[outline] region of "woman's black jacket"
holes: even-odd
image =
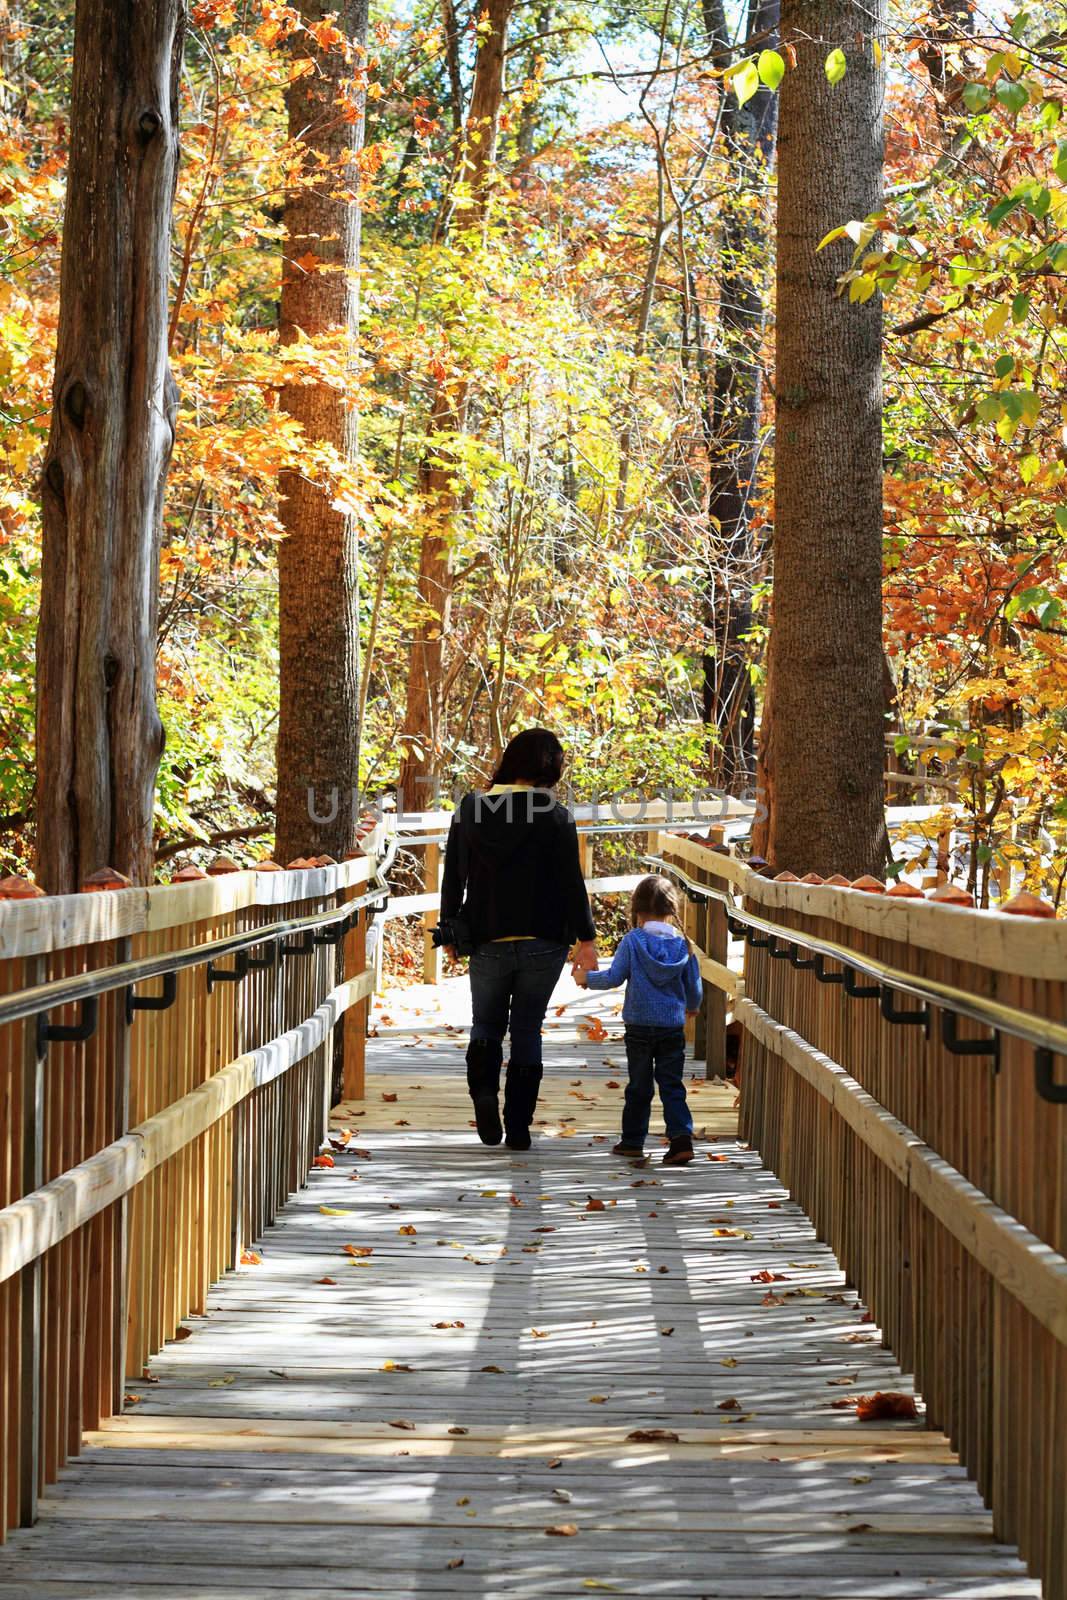
[[[564,944],[594,939],[595,931],[579,858],[576,827],[570,815],[548,790],[522,788],[497,795],[481,792],[466,794],[453,818],[447,844],[441,896],[441,922],[446,923],[461,912],[474,944],[511,937],[534,937]]]

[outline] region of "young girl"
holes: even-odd
[[[628,1070],[621,1141],[613,1147],[616,1154],[637,1157],[643,1154],[655,1084],[659,1087],[669,1145],[663,1159],[666,1165],[682,1165],[693,1160],[692,1123],[684,1085],[685,1044],[684,1023],[701,1006],[702,988],[698,959],[678,926],[680,906],[677,891],[667,878],[648,875],[636,886],[631,903],[632,930],[624,936],[607,971],[575,972],[576,982],[593,989],[608,989],[627,982],[623,1013]]]

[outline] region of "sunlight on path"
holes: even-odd
[[[260,1246],[261,1262],[230,1277],[209,1296],[208,1314],[153,1362],[151,1382],[130,1384],[139,1402],[99,1435],[43,1503],[41,1524],[0,1551],[0,1593],[42,1600],[247,1600],[270,1593],[526,1600],[599,1594],[684,1597],[985,1600],[1038,1595],[1014,1554],[994,1543],[990,1520],[943,1437],[918,1423],[858,1423],[857,1395],[911,1391],[828,1251],[755,1154],[737,1145],[732,1089],[693,1083],[699,1157],[688,1170],[629,1164],[611,1155],[625,1073],[615,995],[596,1000],[609,1038],[591,1043],[575,1020],[596,1013],[584,1000],[548,1029],[546,1086],[531,1152],[519,1155],[475,1143],[462,1079],[461,982],[389,994],[378,1008],[366,1102],[338,1109],[335,1166],[318,1169]]]

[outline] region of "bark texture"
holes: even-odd
[[[796,68],[786,72],[781,88],[778,152],[778,211],[774,586],[763,770],[769,813],[765,853],[777,869],[853,876],[881,869],[886,841],[883,804],[884,707],[881,629],[882,522],[881,311],[877,296],[864,305],[850,304],[835,280],[851,265],[852,245],[846,240],[816,251],[820,240],[834,227],[877,209],[881,200],[884,76],[872,49],[872,32],[884,44],[885,0],[782,0],[782,42],[796,50]],[[836,86],[828,82],[823,63],[833,48],[844,50],[848,70]]]
[[[420,468],[422,500],[422,532],[417,592],[418,608],[410,649],[398,792],[403,807],[409,811],[430,808],[444,746],[445,658],[453,584],[451,562],[454,523],[463,499],[456,486],[456,469],[449,457],[448,440],[465,426],[466,386],[462,381],[437,381],[431,399],[428,429],[431,439]],[[489,0],[480,13],[479,42],[469,105],[464,123],[462,153],[456,171],[470,201],[457,215],[462,226],[484,227],[488,212],[503,92],[507,30],[516,0]]]
[[[294,470],[280,476],[280,517],[285,535],[279,547],[279,662],[280,680],[276,855],[280,861],[326,853],[340,858],[353,843],[359,764],[359,692],[358,541],[353,518],[333,506],[334,491],[311,473]],[[310,33],[299,31],[293,36],[294,77],[287,94],[289,135],[307,150],[304,179],[288,195],[285,211],[287,236],[280,305],[280,340],[285,345],[303,337],[356,350],[360,229],[356,159],[362,145],[363,120],[351,111],[353,71],[339,46],[320,51]],[[357,417],[343,389],[321,382],[283,387],[280,406],[301,425],[307,441],[324,442],[352,462],[357,448]],[[367,33],[367,0],[303,0],[298,9],[308,27],[332,18],[350,43],[362,45]]]
[[[77,0],[68,181],[62,252],[60,313],[51,425],[42,483],[42,598],[37,644],[38,877],[48,892],[71,892],[99,867],[111,865],[141,884],[153,879],[152,830],[155,779],[164,740],[156,702],[155,667],[159,553],[165,480],[172,449],[177,395],[167,362],[167,297],[173,197],[178,159],[178,86],[185,21],[184,0]]]
[[[759,556],[751,528],[751,501],[759,460],[763,397],[761,350],[766,318],[769,270],[770,186],[777,134],[778,96],[762,86],[743,107],[728,95],[720,130],[727,150],[734,203],[725,207],[719,274],[719,322],[710,406],[709,512],[722,554],[720,588],[709,597],[708,618],[715,646],[704,662],[704,718],[712,732],[711,781],[729,793],[742,793],[753,783],[755,765],[754,696],[747,639],[753,623],[753,593]],[[745,55],[776,46],[781,0],[750,0]],[[704,19],[725,66],[730,60],[729,30],[720,0],[707,0]],[[763,204],[751,206],[753,194]]]

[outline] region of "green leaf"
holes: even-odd
[[[755,95],[759,87],[760,79],[755,62],[751,60],[745,60],[731,76],[731,85],[737,97],[739,106],[742,106]]]
[[[1060,140],[1057,146],[1057,154],[1053,165],[1056,176],[1063,182],[1067,182],[1067,140]]]
[[[1013,324],[1019,325],[1027,319],[1030,309],[1030,295],[1026,293],[1019,293],[1012,299],[1011,315]]]
[[[1054,512],[1054,519],[1059,530],[1067,536],[1067,506],[1057,506]]]
[[[838,47],[834,49],[827,55],[824,66],[827,79],[831,85],[836,85],[845,75],[847,68],[847,62],[843,50]]]
[[[995,86],[995,94],[998,101],[1013,115],[1017,115],[1029,101],[1029,94],[1024,82],[1013,82],[1002,79]]]
[[[990,226],[996,227],[1014,210],[1022,203],[1022,194],[1014,193],[1004,198],[994,205],[988,214],[987,219]]]
[[[764,49],[760,54],[757,63],[758,76],[764,85],[773,91],[778,87],[785,73],[785,62],[783,57],[775,50]]]
[[[966,108],[973,113],[977,113],[985,109],[990,104],[991,98],[990,90],[985,84],[978,82],[969,82],[963,87],[962,96]]]
[[[999,379],[1003,379],[1011,375],[1015,364],[1014,358],[1009,354],[1003,354],[997,358],[994,367],[995,376]]]

